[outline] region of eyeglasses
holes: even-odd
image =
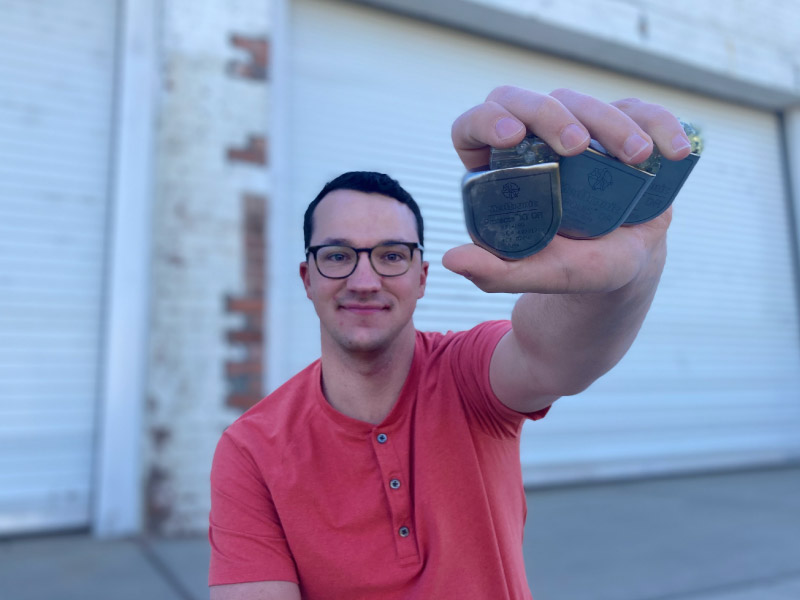
[[[314,257],[318,272],[324,277],[334,279],[343,279],[348,277],[355,271],[358,261],[358,255],[363,252],[367,253],[369,261],[374,271],[380,276],[393,277],[405,274],[410,269],[414,250],[418,249],[422,254],[423,248],[419,243],[399,242],[392,242],[369,248],[358,248],[342,245],[325,245],[313,246],[306,248],[306,254],[311,253]]]

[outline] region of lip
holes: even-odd
[[[343,304],[338,308],[356,314],[373,314],[384,310],[388,310],[388,307],[384,305],[370,304]]]

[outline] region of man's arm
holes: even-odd
[[[503,261],[474,244],[451,249],[443,258],[444,266],[468,278],[484,291],[523,293],[512,312],[512,329],[499,343],[492,358],[490,376],[493,389],[502,403],[519,412],[531,412],[547,406],[560,396],[579,393],[618,362],[632,344],[653,299],[666,256],[666,232],[671,219],[671,209],[653,221],[632,227],[621,227],[604,237],[592,240],[575,240],[557,236],[542,252],[519,261]],[[666,159],[678,160],[687,157],[690,147],[680,122],[662,107],[630,99],[609,104],[565,89],[544,95],[512,87],[494,89],[485,102],[456,119],[452,132],[454,145],[466,167],[472,170],[488,163],[489,146],[510,147],[520,142],[527,129],[540,136],[561,155],[572,156],[585,150],[591,138],[596,139],[614,155],[632,165],[648,158],[654,140]]]
[[[256,582],[214,586],[210,588],[210,600],[302,600],[297,584],[290,582],[273,581],[271,582]]]
[[[269,490],[259,470],[248,453],[244,452],[234,439],[237,430],[235,425],[222,434],[215,452],[210,475],[211,499],[209,538],[211,549],[209,570],[210,600],[297,600],[301,598],[297,583],[295,566]]]

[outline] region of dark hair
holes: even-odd
[[[367,193],[381,194],[393,198],[409,207],[416,219],[419,244],[424,246],[423,231],[423,219],[418,205],[409,193],[395,180],[383,173],[364,171],[354,171],[342,174],[326,184],[307,208],[304,217],[304,240],[306,249],[310,244],[313,226],[312,219],[315,208],[326,195],[336,190],[352,190]]]

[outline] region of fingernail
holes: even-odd
[[[678,152],[690,147],[691,145],[687,138],[683,135],[679,134],[672,139],[672,147],[673,151]]]
[[[524,130],[524,126],[518,121],[509,117],[504,117],[497,121],[495,127],[498,137],[502,140],[515,136]]]
[[[648,142],[638,134],[632,134],[625,142],[623,148],[624,153],[628,158],[632,158],[641,152],[645,148],[648,146]]]
[[[562,132],[560,138],[562,145],[566,151],[570,151],[584,144],[589,138],[589,134],[584,130],[575,124],[569,124]]]

